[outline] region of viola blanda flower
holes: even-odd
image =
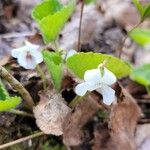
[[[107,68],[103,67],[103,72],[99,67],[96,69],[87,70],[84,75],[84,82],[79,84],[75,87],[75,91],[77,95],[82,96],[84,96],[85,95],[87,91],[91,91],[95,90],[102,94],[103,100],[103,102],[107,105],[109,105],[114,101],[115,97],[115,92],[110,86],[116,82],[116,76],[110,71]]]
[[[72,49],[67,52],[65,51],[64,53],[63,51],[62,58],[62,59],[66,60],[70,57],[77,53],[77,51]]]
[[[26,69],[35,69],[36,65],[42,62],[43,61],[43,57],[41,52],[39,51],[39,47],[41,46],[33,44],[27,41],[25,41],[25,46],[19,48],[13,49],[11,55],[13,56],[11,57],[17,58],[17,60],[20,65],[21,66],[25,68]]]

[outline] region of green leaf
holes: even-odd
[[[150,4],[149,4],[144,7],[144,11],[142,17],[142,21],[143,21],[149,17],[150,17]]]
[[[144,11],[144,7],[142,5],[139,1],[140,0],[132,0],[134,4],[139,12],[142,18],[142,16]]]
[[[92,69],[97,68],[100,63],[103,63],[104,60],[108,60],[107,67],[110,70],[119,78],[130,74],[131,70],[131,66],[127,63],[115,57],[109,55],[97,53],[88,52],[90,53],[79,53],[72,56],[67,59],[67,64],[68,68],[74,72],[74,74],[81,78],[83,78],[85,71],[88,70]]]
[[[49,16],[47,15],[52,15],[56,12],[60,10],[62,7],[62,5],[56,0],[49,0],[45,1],[39,4],[33,9],[32,13],[32,17],[38,22],[45,17]]]
[[[49,5],[47,6],[43,3],[46,3],[50,1],[44,1],[41,5],[43,6],[42,7],[40,6],[34,9],[32,15],[34,19],[38,22],[40,29],[44,38],[45,43],[49,43],[50,42],[55,41],[64,25],[69,18],[73,12],[75,8],[75,0],[71,0],[66,6],[61,6],[61,4]],[[44,9],[43,7],[50,7],[51,8],[47,8],[45,9],[49,9],[49,11]],[[55,0],[53,0],[54,3]],[[45,11],[47,12],[44,12]]]
[[[88,4],[95,1],[96,0],[84,0],[84,3],[87,4]]]
[[[129,33],[129,36],[137,43],[143,46],[147,44],[150,44],[150,30],[148,29],[143,29],[137,28],[135,29]]]
[[[14,108],[21,103],[21,98],[19,97],[14,96],[16,97],[10,97],[5,100],[0,100],[0,111],[4,111]]]
[[[3,84],[1,80],[0,81],[0,100],[5,100],[8,96],[9,98],[9,95]]]
[[[142,22],[149,17],[150,17],[150,3],[145,6],[141,6],[143,5],[138,1],[140,0],[132,0],[134,4],[139,12],[141,17],[141,22]]]
[[[141,66],[133,69],[133,72],[131,74],[131,79],[137,82],[138,83],[143,85],[146,86],[150,85],[150,64],[145,64]]]
[[[57,53],[53,52],[44,51],[43,54],[44,61],[52,78],[54,86],[55,86],[55,88],[59,90],[61,85],[62,77],[62,60],[61,56]]]

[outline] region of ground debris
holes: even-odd
[[[94,141],[93,150],[128,150],[136,150],[136,146],[135,139],[134,135],[137,123],[139,118],[140,118],[141,112],[140,108],[139,107],[133,98],[124,90],[123,91],[122,99],[119,99],[119,103],[113,105],[111,109],[108,125],[101,125],[101,124],[96,127],[94,134],[95,136]]]
[[[38,105],[34,107],[33,111],[36,119],[37,126],[46,134],[61,135],[63,134],[62,125],[63,124],[68,113],[70,113],[71,109],[67,106],[64,100],[61,96],[60,94],[53,90],[54,91],[50,91],[50,90],[45,93],[46,92],[42,92],[38,95],[40,96],[40,101]]]

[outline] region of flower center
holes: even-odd
[[[26,57],[27,61],[32,61],[33,58],[30,52],[31,51],[27,51]]]

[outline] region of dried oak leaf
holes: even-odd
[[[150,147],[150,124],[142,124],[144,125],[139,125],[136,130],[135,141],[136,139],[137,149],[140,150],[148,150]]]
[[[62,125],[64,122],[67,115],[67,114],[71,112],[71,110],[66,104],[64,100],[60,94],[53,90],[54,91],[43,92],[39,94],[40,96],[40,100],[39,104],[35,107],[34,107],[33,111],[36,119],[37,126],[46,134],[52,134],[58,136],[63,134]]]
[[[83,101],[76,106],[73,112],[68,115],[66,121],[64,122],[63,129],[63,141],[65,145],[70,146],[77,146],[83,143],[86,139],[86,132],[83,128],[93,117],[95,113],[96,113],[99,108],[96,101],[94,100],[93,95],[88,95],[90,96],[86,96]]]
[[[133,98],[123,89],[122,90],[122,97],[119,99],[119,103],[113,105],[111,109],[110,116],[108,124],[108,126],[102,127],[106,130],[101,131],[102,126],[97,127],[94,133],[95,136],[93,150],[100,150],[98,149],[105,150],[136,150],[136,146],[135,139],[134,135],[137,123],[138,120],[141,114],[141,111],[139,107]]]

